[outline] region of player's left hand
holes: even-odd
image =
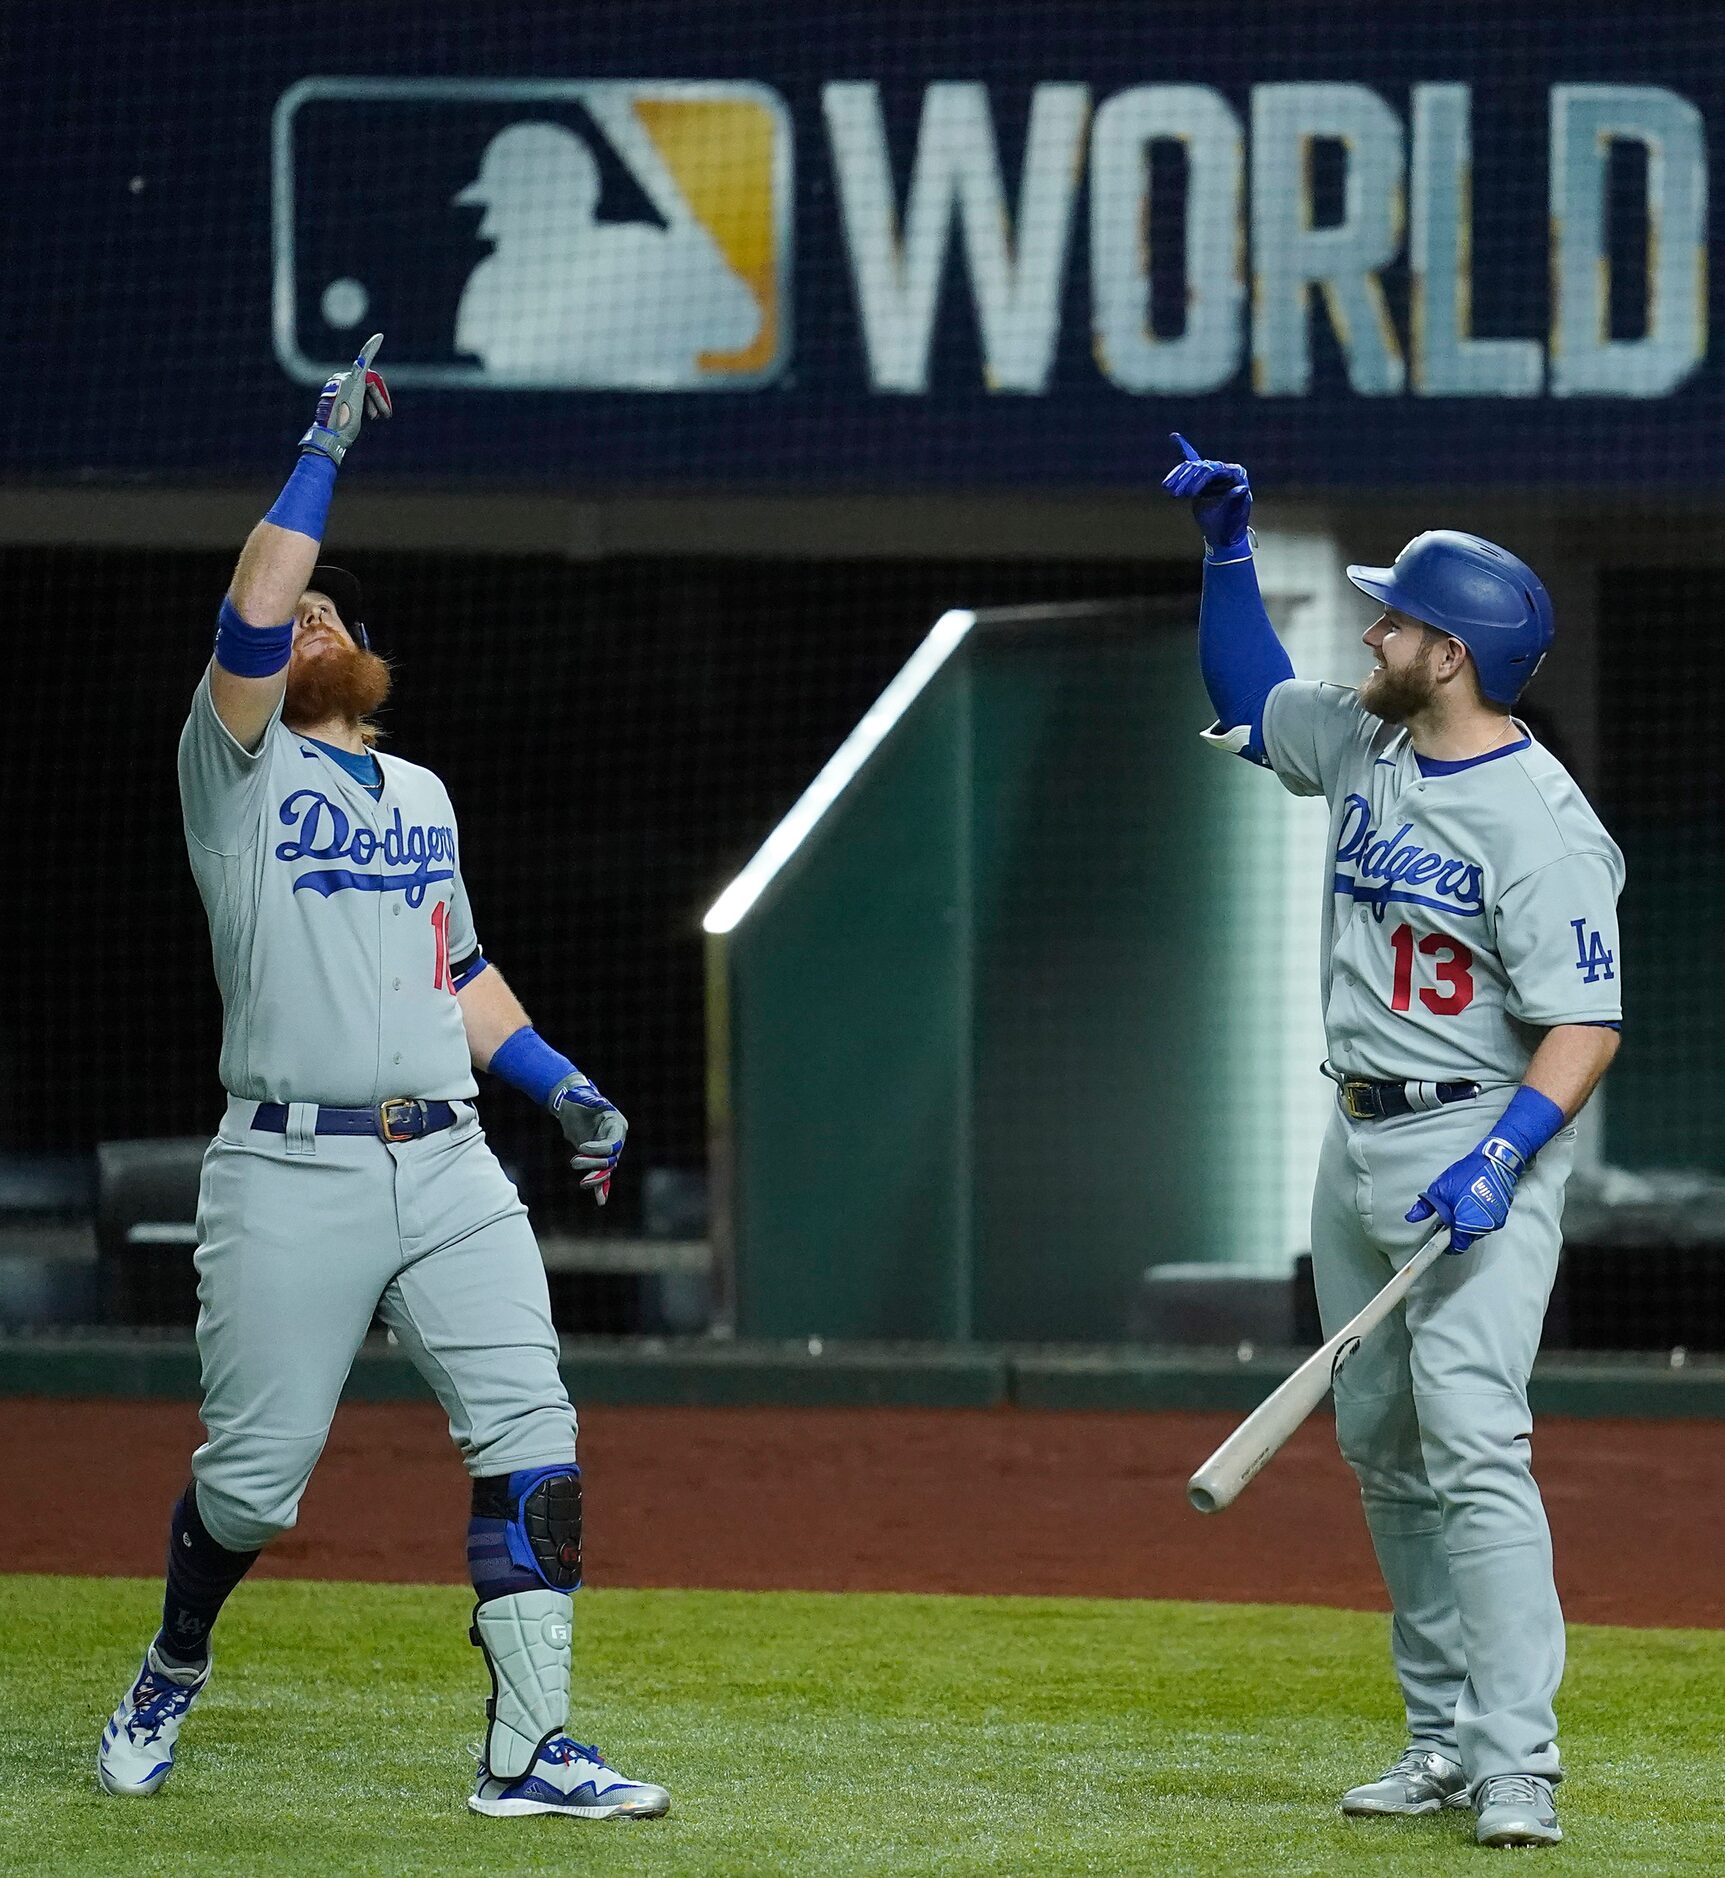
[[[1176,498],[1190,500],[1200,532],[1211,554],[1235,553],[1249,546],[1248,523],[1253,502],[1247,471],[1240,464],[1203,458],[1183,436],[1173,432],[1172,439],[1184,457],[1163,479],[1162,488]]]
[[[330,457],[339,467],[348,449],[359,436],[363,418],[386,419],[393,413],[393,402],[384,379],[371,367],[384,338],[381,332],[370,337],[350,368],[332,375],[322,389],[312,424],[299,441],[301,451],[318,451]]]
[[[581,1186],[592,1191],[598,1206],[607,1204],[611,1181],[623,1149],[628,1125],[625,1116],[601,1094],[588,1078],[577,1071],[555,1086],[548,1105],[574,1150],[570,1165],[583,1175]]]
[[[1498,1230],[1505,1224],[1525,1162],[1519,1148],[1496,1134],[1442,1172],[1425,1190],[1405,1217],[1412,1224],[1436,1217],[1451,1229],[1449,1253],[1464,1253],[1476,1239]]]

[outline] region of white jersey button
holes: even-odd
[[[401,988],[401,978],[397,977],[393,979],[393,989],[399,991]]]

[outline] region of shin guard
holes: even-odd
[[[517,1593],[480,1602],[475,1608],[471,1639],[484,1653],[493,1688],[486,1706],[488,1722],[483,1751],[488,1770],[502,1780],[518,1779],[531,1767],[543,1742],[562,1731],[568,1716],[571,1661],[571,1599],[568,1593],[547,1588]]]

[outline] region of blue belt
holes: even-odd
[[[390,1097],[374,1107],[352,1108],[318,1106],[314,1132],[319,1135],[355,1136],[372,1135],[386,1142],[403,1142],[451,1127],[459,1118],[456,1107],[448,1101]],[[289,1106],[277,1103],[258,1103],[251,1125],[253,1129],[286,1134]]]
[[[1473,1099],[1481,1093],[1480,1085],[1472,1082],[1410,1083],[1338,1078],[1343,1109],[1350,1119],[1358,1121],[1381,1120],[1417,1112],[1428,1112],[1433,1108]],[[1422,1099],[1415,1100],[1408,1093],[1410,1089],[1418,1090]]]

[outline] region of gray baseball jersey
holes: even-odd
[[[221,725],[205,672],[180,743],[179,772],[190,862],[206,907],[225,1015],[221,1075],[233,1099],[205,1158],[199,1205],[199,1322],[208,1437],[192,1460],[202,1516],[221,1544],[253,1550],[291,1526],[356,1351],[379,1312],[441,1399],[471,1473],[496,1474],[573,1460],[576,1425],[560,1376],[545,1277],[525,1208],[489,1148],[470,1100],[477,1088],[449,965],[478,949],[459,869],[456,822],[440,779],[420,766],[380,753],[383,789],[376,800],[324,752],[274,718],[251,753]],[[404,1142],[316,1133],[315,1106],[370,1107],[393,1095],[457,1102],[456,1125]],[[256,1128],[257,1103],[289,1103],[285,1131]]]
[[[179,780],[190,863],[208,916],[215,970],[225,1009],[220,1074],[229,1093],[251,1100],[369,1107],[388,1097],[472,1098],[477,1088],[449,967],[479,949],[459,868],[456,818],[441,780],[426,768],[380,752],[383,792],[376,801],[323,751],[273,717],[255,751],[247,751],[226,729],[215,710],[206,669],[179,744]]]
[[[1544,1029],[1558,1024],[1621,1021],[1616,904],[1624,879],[1622,855],[1565,769],[1534,739],[1459,764],[1420,764],[1406,732],[1364,710],[1352,688],[1289,679],[1271,692],[1262,722],[1268,762],[1290,792],[1329,798],[1331,859],[1322,928],[1321,991],[1331,1065],[1345,1074],[1376,1079],[1519,1083]]]

